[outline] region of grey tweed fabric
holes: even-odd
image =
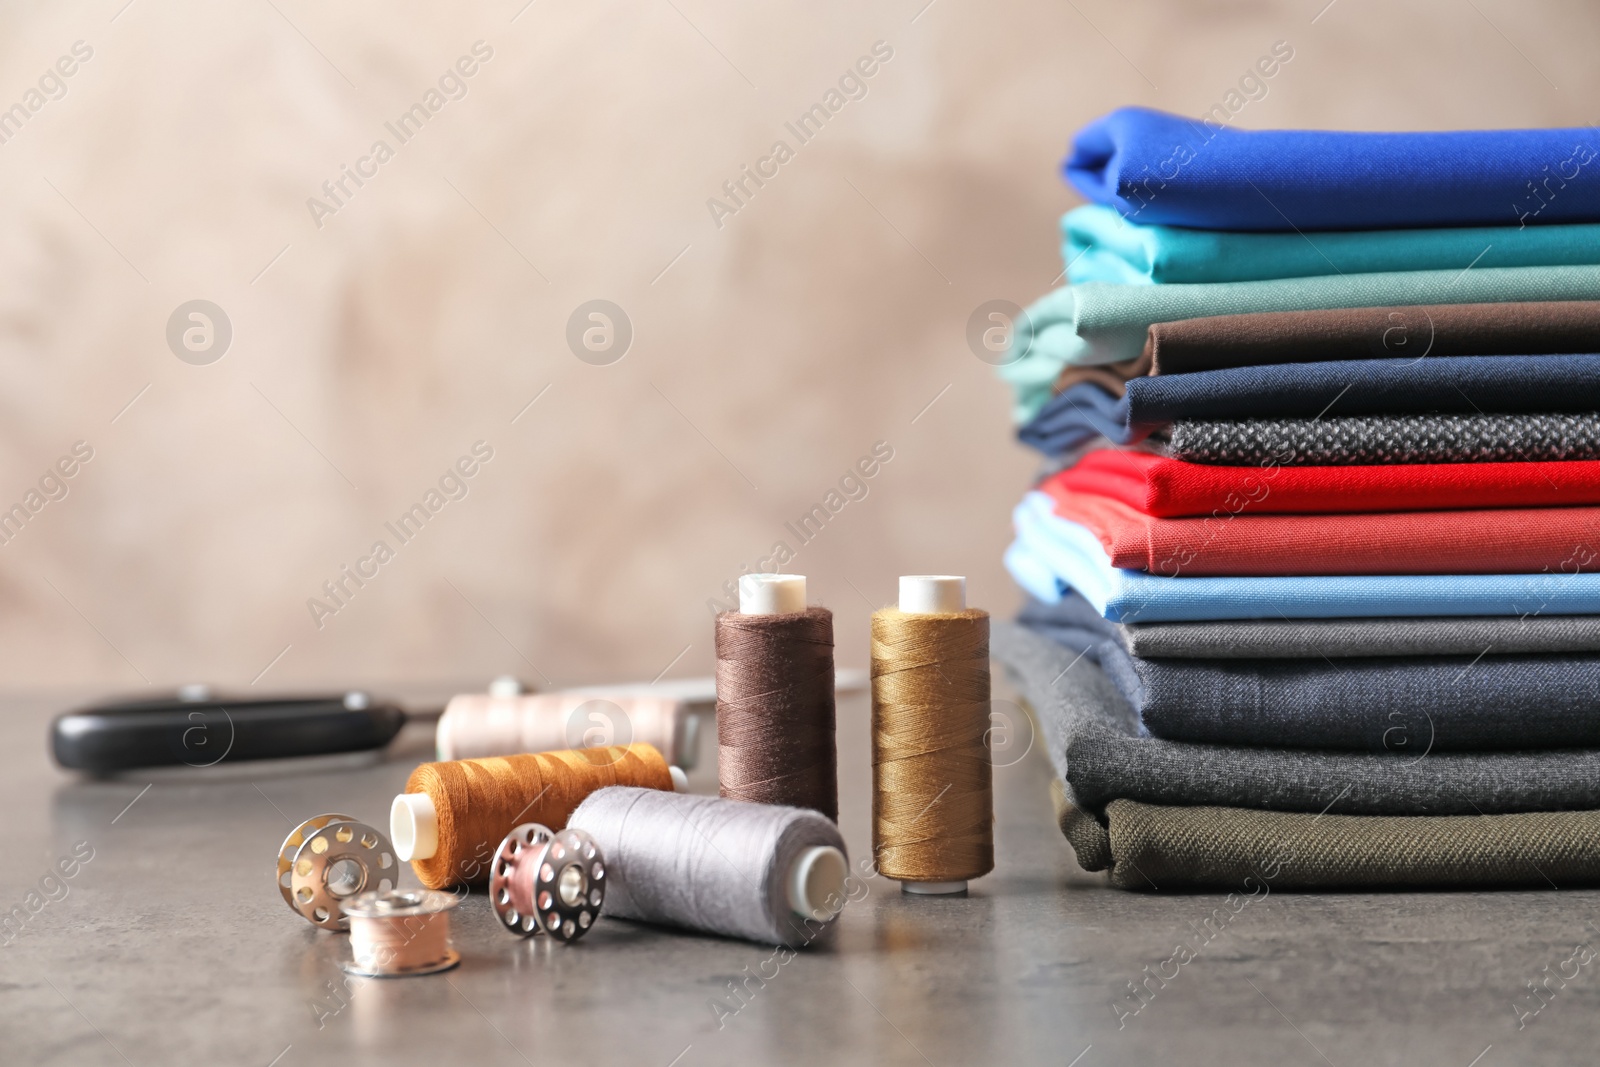
[[[992,623],[992,650],[1034,710],[1048,754],[1068,786],[1070,802],[1099,818],[1112,800],[1124,799],[1159,805],[1202,805],[1336,814],[1465,815],[1536,811],[1600,809],[1600,749],[1530,750],[1488,753],[1430,752],[1422,756],[1380,753],[1350,753],[1186,743],[1141,736],[1137,716],[1109,679],[1092,664],[1051,639],[1009,622]]]
[[[1474,413],[1227,420],[1176,420],[1166,430],[1164,453],[1174,458],[1213,465],[1257,465],[1265,463],[1299,466],[1558,461],[1600,458],[1600,413],[1560,414],[1478,414]]]
[[[1124,624],[1107,621],[1075,591],[1053,605],[1029,599],[1018,620],[1080,651],[1109,636],[1131,655],[1147,659],[1277,659],[1535,654],[1600,652],[1600,616],[1518,616],[1391,618],[1278,619]]]

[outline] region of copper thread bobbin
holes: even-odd
[[[458,966],[461,957],[452,945],[448,912],[458,906],[461,898],[449,893],[427,889],[388,890],[364,892],[344,902],[344,913],[350,923],[352,958],[341,965],[346,972],[365,977],[386,978],[433,974]]]
[[[556,833],[539,823],[525,823],[515,828],[498,847],[491,868],[489,892],[494,911],[506,929],[525,938],[544,932],[565,943],[579,939],[589,930],[600,913],[605,893],[605,860],[597,844],[585,831],[569,828]]]

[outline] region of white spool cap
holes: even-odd
[[[807,607],[806,578],[800,575],[754,573],[742,575],[739,580],[740,613],[748,615],[771,615],[804,612]]]
[[[674,791],[678,793],[685,793],[689,792],[689,786],[687,776],[683,769],[675,765],[670,765],[669,770],[671,777]]]
[[[840,850],[831,846],[814,846],[801,852],[791,866],[787,881],[787,895],[791,910],[804,918],[830,920],[842,910],[845,900],[845,886],[848,869],[847,861]]]
[[[913,614],[941,614],[966,611],[966,597],[965,576],[914,575],[899,577],[898,609],[903,612]]]
[[[502,675],[492,679],[487,688],[487,692],[491,697],[504,698],[510,698],[518,696],[524,693],[525,689],[520,679],[512,675]]]
[[[391,805],[390,820],[390,836],[400,861],[425,860],[434,856],[438,848],[438,826],[437,813],[431,798],[425,793],[397,795]]]
[[[902,882],[902,892],[925,895],[948,895],[966,892],[969,884],[965,881],[954,881],[950,882]]]

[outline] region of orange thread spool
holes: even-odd
[[[438,843],[433,856],[411,860],[413,869],[423,885],[435,890],[458,884],[477,885],[487,882],[495,848],[513,828],[524,822],[536,822],[557,830],[565,827],[571,814],[590,793],[610,785],[625,785],[672,791],[675,786],[666,761],[656,748],[643,742],[628,745],[420,764],[409,777],[405,792],[427,794],[436,810]]]

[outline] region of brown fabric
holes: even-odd
[[[1460,816],[1361,816],[1281,812],[1219,807],[1168,807],[1121,799],[1108,803],[1105,824],[1065,802],[1058,802],[1060,824],[1085,870],[1108,869],[1112,886],[1134,890],[1214,888],[1259,893],[1258,887],[1310,889],[1372,889],[1506,887],[1564,888],[1600,883],[1600,810]]]
[[[1152,357],[1148,347],[1137,359],[1115,363],[1093,366],[1070,365],[1063,369],[1054,384],[1054,393],[1059,394],[1076,385],[1086,382],[1092,382],[1116,397],[1122,397],[1126,391],[1126,383],[1133,378],[1146,376],[1151,373]]]
[[[1600,352],[1600,301],[1571,301],[1440,305],[1276,312],[1217,316],[1154,324],[1149,328],[1143,358],[1150,359],[1150,374],[1174,374],[1244,366],[1378,358],[1421,358],[1425,356],[1571,354]]]

